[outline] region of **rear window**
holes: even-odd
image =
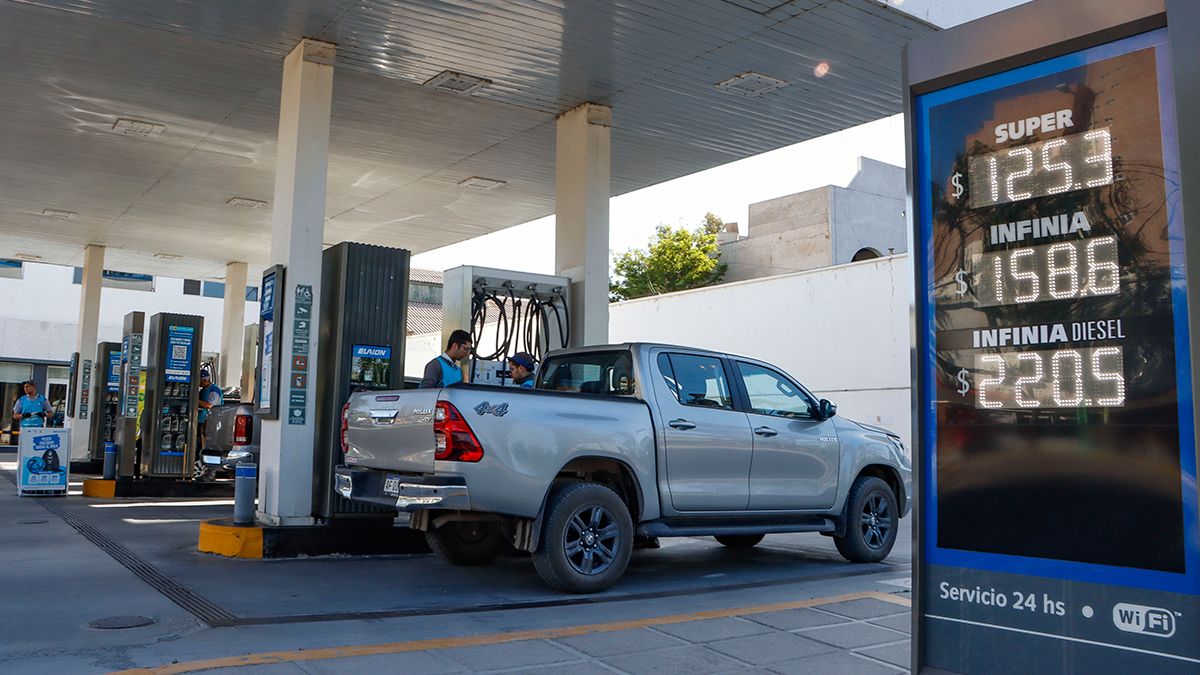
[[[630,395],[634,393],[634,379],[631,354],[627,351],[606,351],[602,352],[573,354],[546,359],[538,374],[537,389],[605,395]]]

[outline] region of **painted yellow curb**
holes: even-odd
[[[88,497],[110,499],[115,497],[115,480],[91,479],[84,479],[83,484],[83,496]]]
[[[263,558],[263,531],[261,527],[253,526],[237,526],[227,525],[212,521],[205,521],[199,525],[199,538],[197,548],[199,552],[210,553],[229,557],[259,559]]]

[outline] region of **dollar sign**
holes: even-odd
[[[965,396],[969,391],[971,387],[967,378],[968,372],[964,367],[958,372],[957,376],[958,386],[957,391],[961,396]]]
[[[957,200],[963,194],[964,188],[961,182],[962,175],[961,172],[957,172],[952,176],[951,182],[955,189],[954,196]]]
[[[966,294],[968,289],[968,285],[965,279],[967,273],[963,270],[961,270],[956,273],[955,278],[957,285],[957,295],[960,297]]]

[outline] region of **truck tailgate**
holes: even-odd
[[[434,413],[440,390],[434,389],[355,393],[350,397],[348,415],[346,465],[413,473],[433,473],[435,460]]]

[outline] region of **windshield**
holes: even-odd
[[[548,358],[538,373],[537,389],[604,395],[630,395],[634,393],[634,380],[631,354],[627,351],[604,351],[600,352],[573,354]]]

